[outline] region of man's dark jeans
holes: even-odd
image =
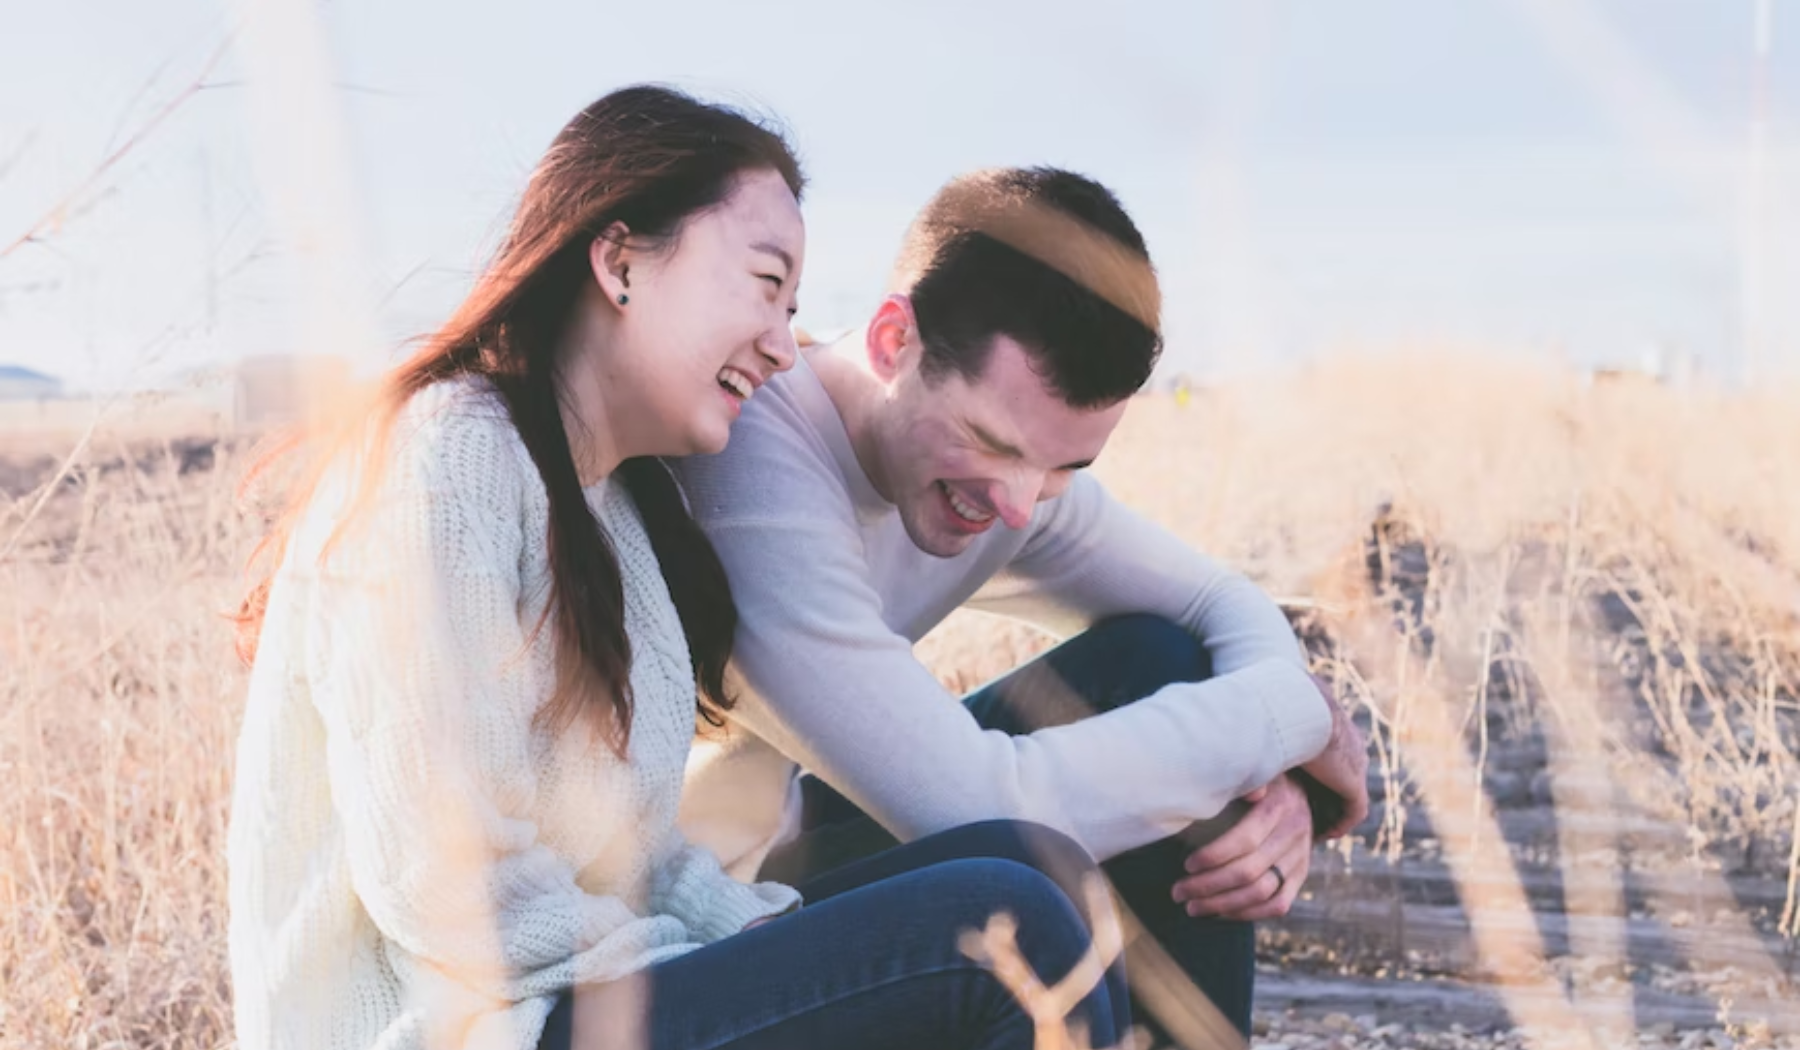
[[[963,701],[981,726],[1018,735],[1048,726],[1064,724],[1138,700],[1173,682],[1205,680],[1212,672],[1206,650],[1183,628],[1159,617],[1135,615],[1106,620],[1026,665],[967,696]],[[1242,1034],[1249,1032],[1254,980],[1254,928],[1250,923],[1191,917],[1171,898],[1173,884],[1184,875],[1183,861],[1208,832],[1198,825],[1186,832],[1115,857],[1103,866],[1121,900],[1176,966]],[[896,846],[895,838],[843,796],[815,777],[805,776],[802,783],[805,806],[801,835],[771,855],[758,876],[799,886],[838,867]],[[1147,1004],[1140,995],[1133,1013],[1161,1036],[1168,1034],[1154,1021],[1166,996]],[[1140,988],[1158,971],[1134,953],[1131,963],[1134,985]]]

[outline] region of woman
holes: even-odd
[[[265,545],[272,569],[239,610],[241,650],[255,664],[239,752],[230,845],[232,968],[243,1047],[560,1047],[1031,1046],[1031,1022],[998,982],[957,950],[956,934],[1005,909],[1019,918],[1021,949],[1038,974],[1059,977],[1089,945],[1066,886],[1092,865],[1047,833],[1062,866],[995,859],[994,837],[978,826],[926,841],[816,891],[806,910],[788,886],[738,884],[673,829],[695,712],[715,723],[731,704],[723,683],[736,617],[722,569],[657,457],[719,451],[746,399],[795,357],[789,326],[803,262],[799,167],[780,137],[737,114],[661,88],[629,88],[600,99],[564,128],[533,175],[497,257],[447,324],[320,444]],[[1115,970],[1075,1013],[1101,1046],[1125,1030],[1123,986]]]

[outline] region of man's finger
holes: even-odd
[[[1361,812],[1347,811],[1345,817],[1332,827],[1327,829],[1319,838],[1323,841],[1334,841],[1354,831],[1363,821],[1367,817],[1366,809]]]
[[[1269,838],[1282,833],[1290,825],[1304,828],[1309,835],[1312,830],[1312,815],[1305,792],[1292,777],[1285,775],[1268,786],[1264,799],[1252,807],[1235,828],[1188,857],[1184,865],[1189,873],[1198,873],[1223,865],[1258,849],[1267,851],[1264,844]]]
[[[1217,911],[1215,899],[1252,885],[1266,873],[1273,864],[1291,863],[1296,856],[1304,861],[1310,846],[1310,827],[1300,823],[1282,828],[1253,851],[1237,858],[1222,866],[1201,872],[1178,881],[1173,890],[1175,900],[1200,902]]]
[[[1370,800],[1366,788],[1345,799],[1343,812],[1338,821],[1324,832],[1322,839],[1335,839],[1351,832],[1366,819],[1370,811]]]
[[[1290,913],[1301,889],[1299,881],[1293,878],[1289,878],[1279,893],[1264,902],[1231,912],[1220,914],[1219,917],[1231,920],[1250,922],[1283,917]]]
[[[1228,917],[1266,903],[1286,889],[1281,877],[1276,876],[1272,866],[1263,868],[1247,885],[1203,900],[1188,901],[1185,908],[1190,916],[1212,915]]]
[[[1260,852],[1240,858],[1225,867],[1212,869],[1180,880],[1174,885],[1173,896],[1177,902],[1206,902],[1223,895],[1233,893],[1253,884],[1269,868]]]
[[[1188,872],[1195,873],[1225,865],[1254,851],[1269,835],[1281,815],[1265,803],[1258,803],[1252,807],[1236,825],[1212,842],[1190,853],[1183,864]]]
[[[1223,918],[1241,921],[1253,921],[1284,916],[1289,912],[1302,889],[1310,870],[1310,842],[1278,863],[1283,877],[1279,890],[1272,896],[1260,902],[1255,902],[1243,907],[1214,912]]]

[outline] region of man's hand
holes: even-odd
[[[1316,758],[1300,767],[1322,787],[1342,801],[1342,809],[1333,822],[1317,831],[1319,839],[1333,839],[1349,832],[1367,817],[1370,807],[1367,783],[1368,754],[1366,740],[1325,684],[1314,675],[1313,680],[1332,714],[1332,733],[1325,750]]]
[[[1245,798],[1252,805],[1229,831],[1188,856],[1185,865],[1189,875],[1174,885],[1173,895],[1176,902],[1185,902],[1189,915],[1212,915],[1235,920],[1253,920],[1286,915],[1307,876],[1313,839],[1312,815],[1304,792],[1291,776],[1285,774]]]

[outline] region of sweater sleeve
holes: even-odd
[[[1019,736],[984,730],[914,655],[909,641],[886,626],[852,523],[815,513],[805,518],[716,521],[709,532],[730,572],[742,612],[734,660],[747,685],[733,718],[836,787],[904,840],[987,818],[1024,818],[1068,832],[1101,860],[1163,838],[1270,779],[1295,758],[1262,698],[1311,688],[1295,656],[1259,658],[1181,694],[1163,694],[1071,724]]]
[[[571,865],[540,840],[530,815],[537,785],[531,722],[540,702],[524,665],[529,623],[521,623],[522,472],[508,432],[488,421],[448,416],[402,439],[376,495],[320,566],[313,619],[322,628],[306,661],[327,733],[328,769],[334,804],[343,821],[345,857],[359,902],[390,944],[390,962],[433,1017],[474,1017],[583,982],[617,977],[680,951],[690,939],[674,916],[638,915],[622,899],[583,892]]]
[[[1069,636],[1106,617],[1147,612],[1182,625],[1207,647],[1216,681],[1267,663],[1305,671],[1304,658],[1288,622],[1275,603],[1251,581],[1180,541],[1166,530],[1112,499],[1095,478],[1079,473],[1065,495],[1040,506],[1026,544],[1010,565],[969,602],[970,607],[1028,621],[1058,636]],[[1330,732],[1330,714],[1310,680],[1289,674],[1282,688],[1258,690],[1246,699],[1267,719],[1278,772],[1308,762],[1324,748]],[[1174,703],[1206,703],[1210,683],[1175,683],[1158,693]]]
[[[745,884],[726,874],[712,852],[687,842],[672,828],[652,889],[652,910],[665,912],[681,919],[691,934],[702,943],[710,943],[738,932],[754,920],[781,914],[800,907],[801,895],[789,886],[771,882]]]

